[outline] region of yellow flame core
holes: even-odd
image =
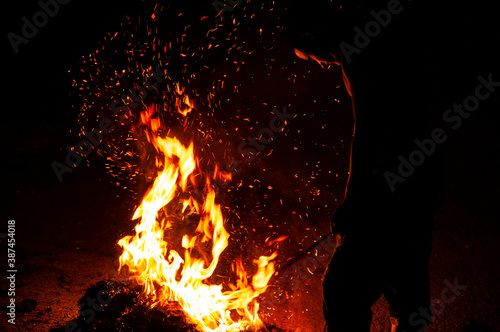
[[[160,137],[157,133],[158,125],[151,117],[153,108],[141,115],[141,122],[148,125],[152,133],[148,133],[147,138],[157,151],[157,176],[133,215],[133,219],[139,219],[134,236],[125,236],[117,243],[124,249],[120,258],[120,270],[127,265],[132,279],[142,286],[146,295],[150,296],[155,303],[160,305],[176,300],[201,331],[243,331],[264,326],[258,315],[258,305],[256,298],[266,290],[269,281],[274,272],[274,264],[272,260],[277,256],[276,252],[269,257],[263,256],[253,262],[257,265],[257,271],[249,284],[241,259],[236,261],[237,285],[228,284],[225,291],[222,284],[210,284],[209,280],[218,264],[220,256],[228,245],[229,234],[224,227],[224,221],[220,205],[215,202],[216,195],[210,184],[210,178],[206,177],[206,184],[204,202],[200,203],[189,194],[189,188],[195,171],[201,173],[195,156],[193,142],[186,146],[174,137]],[[176,251],[165,241],[164,236],[171,226],[173,221],[169,220],[168,205],[174,198],[188,196],[182,200],[182,211],[198,214],[200,218],[194,236],[182,235],[182,251]],[[191,256],[192,250],[201,243],[211,241],[211,257],[202,259]],[[186,96],[185,100],[190,112],[194,104]],[[187,110],[176,104],[178,112],[182,114]],[[177,88],[177,95],[185,92]]]

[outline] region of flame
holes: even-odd
[[[228,245],[229,235],[224,226],[224,220],[220,205],[216,203],[216,194],[210,183],[216,177],[227,178],[227,174],[223,174],[216,169],[217,174],[212,177],[205,176],[203,202],[193,196],[193,189],[200,185],[195,182],[198,174],[203,174],[200,169],[193,142],[185,145],[175,137],[161,137],[158,132],[162,124],[154,117],[154,107],[150,106],[140,117],[141,124],[147,125],[147,140],[155,147],[157,154],[156,161],[157,175],[134,214],[133,219],[139,219],[135,229],[135,235],[123,237],[118,243],[123,249],[120,259],[120,270],[127,265],[132,279],[142,286],[145,294],[151,297],[155,305],[161,305],[173,301],[178,302],[190,319],[203,331],[242,331],[261,328],[263,324],[258,315],[259,304],[255,299],[266,290],[268,282],[274,273],[274,264],[272,260],[277,256],[276,252],[268,256],[262,256],[253,261],[257,266],[257,271],[249,283],[247,274],[240,259],[235,262],[236,285],[211,284],[209,279],[213,274],[223,252]],[[174,249],[172,244],[165,241],[165,234],[171,231],[175,222],[172,217],[176,212],[174,206],[177,199],[181,202],[182,222],[187,222],[188,216],[199,216],[199,221],[193,236],[183,234],[180,250]],[[194,104],[184,93],[184,88],[177,87],[175,92],[177,112],[185,116],[194,108]],[[211,255],[205,255],[201,258],[195,257],[194,253],[211,243]]]
[[[178,113],[185,117],[193,110],[194,106],[188,95],[183,95],[185,91],[184,87],[181,88],[177,83],[176,90],[176,106]],[[182,102],[186,106],[184,107],[180,106]]]

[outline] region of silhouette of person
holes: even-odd
[[[343,235],[343,242],[332,258],[323,280],[324,314],[328,331],[370,331],[372,316],[371,306],[384,294],[391,308],[392,331],[422,331],[430,322],[430,286],[428,269],[431,247],[433,215],[444,199],[444,168],[440,160],[436,140],[443,139],[444,132],[433,132],[428,123],[430,104],[427,81],[432,77],[423,45],[426,33],[419,22],[425,19],[425,11],[419,6],[404,0],[364,1],[331,1],[315,0],[305,4],[292,1],[287,4],[288,19],[287,34],[299,58],[315,60],[320,63],[341,65],[345,86],[351,97],[355,120],[348,182],[344,199],[332,218],[332,233]]]

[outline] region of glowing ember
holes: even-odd
[[[243,331],[251,329],[258,329],[264,325],[258,315],[258,305],[256,298],[266,290],[269,281],[274,272],[274,264],[272,260],[277,256],[276,252],[269,256],[262,256],[254,261],[258,270],[249,282],[241,260],[237,260],[233,268],[237,278],[236,285],[211,284],[209,280],[217,266],[222,253],[228,245],[229,234],[224,227],[224,221],[220,205],[215,202],[216,195],[210,183],[217,176],[224,179],[229,175],[215,170],[216,174],[211,177],[203,175],[200,169],[193,142],[184,145],[177,137],[161,137],[159,130],[161,126],[160,120],[154,118],[154,106],[141,113],[140,122],[146,129],[146,137],[156,150],[156,162],[157,176],[133,215],[133,219],[139,219],[134,236],[126,236],[119,241],[119,245],[124,249],[120,259],[120,269],[126,265],[134,280],[143,285],[144,293],[152,298],[155,304],[162,305],[175,300],[202,331]],[[193,235],[183,234],[181,244],[182,248],[173,249],[173,243],[167,243],[166,238],[174,238],[173,229],[176,223],[185,223],[188,229],[190,219],[200,218]],[[184,94],[184,89],[177,86],[176,92],[176,111],[184,116],[190,113],[194,107],[193,101]],[[201,186],[203,201],[193,194],[200,191],[200,184],[195,179],[203,179]],[[203,249],[211,245],[211,254],[203,254]]]

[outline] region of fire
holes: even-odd
[[[263,324],[258,315],[259,304],[255,299],[266,290],[268,282],[274,273],[274,264],[272,260],[277,256],[276,252],[268,256],[262,256],[253,261],[257,266],[257,271],[250,281],[240,258],[233,266],[237,279],[236,285],[210,284],[210,279],[219,262],[221,255],[228,245],[230,235],[225,228],[221,206],[216,203],[216,194],[210,183],[215,177],[226,178],[231,176],[216,170],[214,177],[204,176],[200,169],[193,142],[184,145],[177,137],[161,137],[159,130],[161,126],[160,120],[154,118],[154,106],[141,113],[140,122],[147,127],[146,136],[157,152],[156,161],[157,175],[134,214],[132,220],[139,219],[135,229],[135,235],[122,238],[118,243],[124,249],[120,258],[120,270],[127,265],[132,278],[143,287],[144,293],[152,299],[155,305],[162,305],[172,301],[177,301],[193,322],[203,331],[242,331],[261,328]],[[165,238],[172,230],[175,223],[183,222],[188,223],[188,218],[199,217],[199,221],[193,235],[183,234],[180,248],[173,248],[173,243],[168,243]],[[194,109],[194,103],[178,85],[175,91],[177,112],[185,116]],[[197,255],[202,249],[211,246],[210,255]],[[201,201],[194,195],[194,191],[201,187],[203,193]],[[196,183],[201,178],[204,182]]]

